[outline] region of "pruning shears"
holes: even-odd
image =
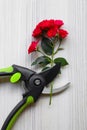
[[[24,82],[26,91],[25,92],[23,95],[23,99],[17,104],[8,116],[3,125],[1,129],[2,130],[11,130],[12,127],[19,116],[23,111],[25,108],[31,104],[36,102],[39,97],[40,97],[41,93],[45,94],[49,94],[50,93],[46,88],[44,91],[44,87],[48,85],[48,84],[52,82],[52,81],[57,75],[60,71],[61,64],[56,64],[56,65],[49,69],[39,73],[36,73],[36,72],[32,70],[21,66],[15,65],[13,65],[10,67],[2,69],[0,69],[0,77],[5,76],[9,76],[10,80],[11,83],[15,83],[19,81],[20,80]],[[67,83],[67,84],[57,89],[53,89],[53,94],[60,92],[64,90],[68,87],[70,83]]]

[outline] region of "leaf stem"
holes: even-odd
[[[38,52],[45,56],[46,56],[43,52],[38,49],[37,50]]]

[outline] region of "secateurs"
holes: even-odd
[[[48,85],[56,76],[60,71],[61,64],[60,66],[60,64],[56,64],[55,66],[49,69],[39,73],[37,73],[34,71],[27,68],[16,65],[11,65],[13,66],[4,69],[0,69],[0,76],[8,76],[10,77],[10,81],[11,83],[15,83],[20,80],[23,81],[24,81],[26,90],[24,94],[23,93],[23,98],[15,107],[8,116],[3,125],[1,129],[2,130],[11,130],[11,129],[15,122],[18,117],[27,106],[37,101],[38,98],[40,97],[41,93],[46,94],[47,94],[50,92],[46,90],[45,92],[44,87]],[[68,87],[69,83],[64,86],[58,89],[54,89],[53,92],[53,94],[59,92],[63,91],[64,90]]]

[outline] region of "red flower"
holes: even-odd
[[[28,49],[28,54],[32,53],[32,52],[37,50],[37,47],[38,41],[32,41],[32,42]]]
[[[60,29],[58,33],[60,38],[62,38],[62,39],[66,37],[67,37],[68,33],[66,30]]]
[[[59,28],[64,24],[62,20],[56,20],[55,19],[54,24]]]
[[[54,20],[52,19],[50,20],[44,20],[39,23],[34,30],[32,36],[38,38],[36,37],[40,37],[43,33],[44,35],[44,30],[45,32],[49,30],[49,29],[54,27]]]
[[[47,30],[54,26],[54,20],[50,19],[52,20],[43,20],[43,21],[39,23],[40,28],[43,30]]]
[[[35,37],[40,37],[42,33],[42,32],[39,26],[36,26],[36,27],[33,32],[32,36]]]
[[[44,20],[39,23],[34,30],[32,36],[36,38],[43,36],[47,34],[48,37],[54,37],[56,34],[58,29],[64,24],[62,20],[55,20],[51,19],[49,20]]]
[[[57,29],[58,31],[57,27],[55,27],[50,29],[49,29],[47,33],[47,36],[50,38],[55,37],[56,33],[57,35]]]

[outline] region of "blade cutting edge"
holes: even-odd
[[[53,94],[55,94],[60,93],[65,90],[70,86],[70,82],[66,83],[65,85],[58,88],[53,89],[52,95]],[[42,94],[47,95],[51,94],[50,93],[50,89],[46,88],[45,87],[42,93]]]

